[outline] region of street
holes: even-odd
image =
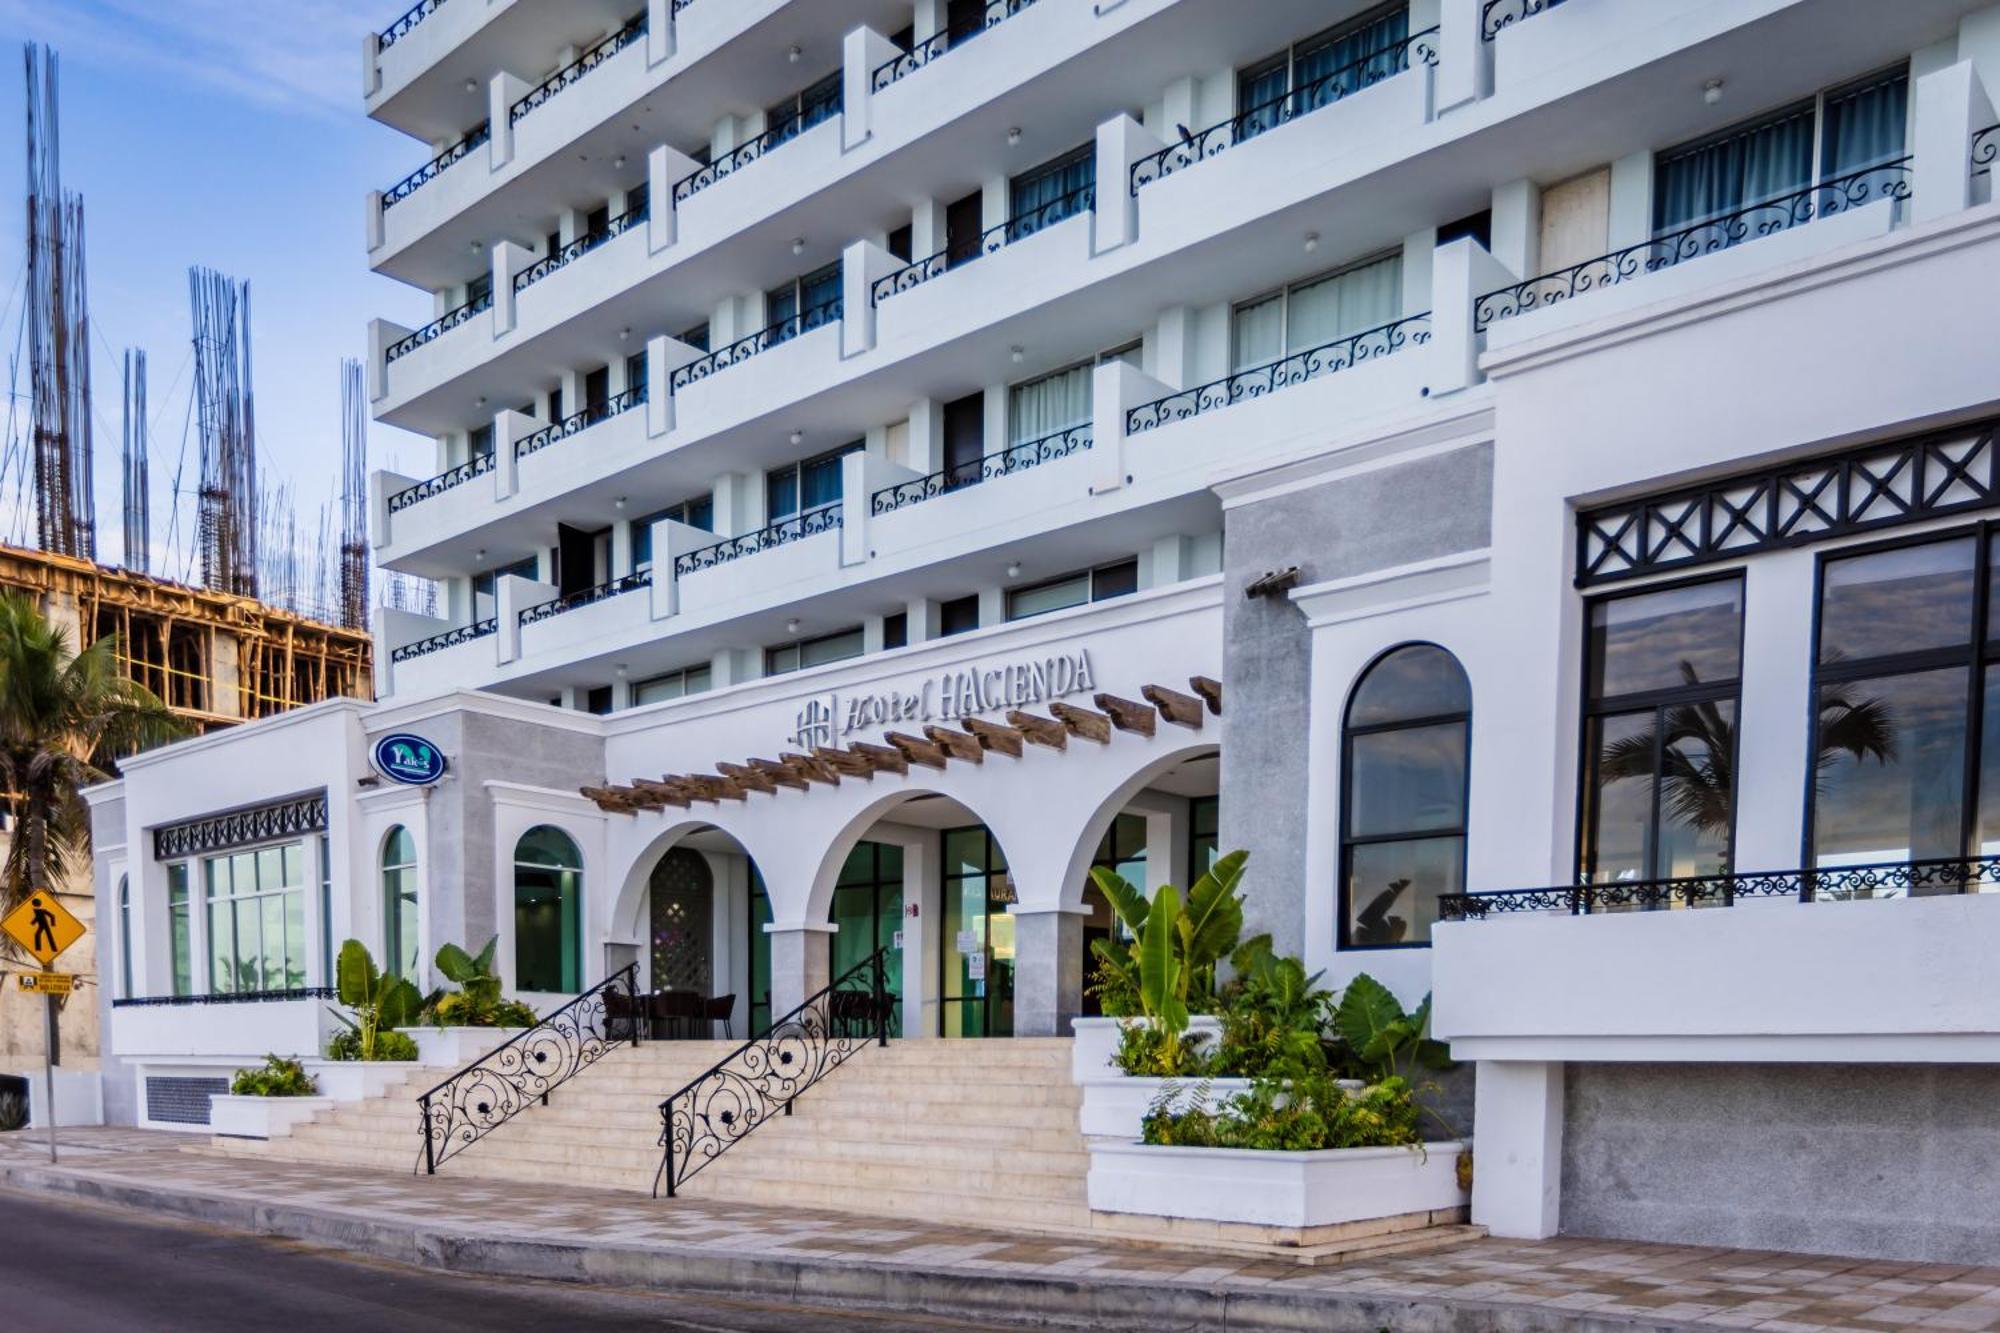
[[[365,1330],[542,1330],[561,1327],[664,1330],[674,1333],[933,1333],[940,1330],[979,1330],[988,1326],[928,1317],[913,1320],[767,1304],[527,1281],[453,1276],[190,1223],[170,1225],[107,1208],[0,1190],[0,1327],[61,1329],[66,1333],[124,1333],[131,1330],[285,1329],[285,1333],[358,1333]]]

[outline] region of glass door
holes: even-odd
[[[832,976],[837,979],[864,962],[876,949],[886,949],[884,986],[891,1005],[888,1016],[890,1036],[901,1036],[902,954],[896,938],[900,930],[903,911],[903,848],[865,841],[857,845],[844,866],[835,889],[831,919],[837,928],[832,940]]]
[[[1005,909],[1017,899],[1000,847],[983,826],[945,831],[943,835],[943,937],[941,947],[941,1006],[944,1037],[1012,1036],[1015,950],[1014,919]]]

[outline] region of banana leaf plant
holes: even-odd
[[[1430,1037],[1431,997],[1427,994],[1415,1011],[1407,1011],[1387,987],[1366,973],[1354,977],[1343,991],[1333,1013],[1333,1026],[1373,1082],[1391,1076],[1412,1077],[1417,1066],[1438,1070],[1452,1067],[1448,1046]]]
[[[1188,889],[1185,900],[1174,886],[1163,886],[1150,902],[1143,892],[1108,867],[1093,867],[1092,880],[1130,935],[1129,941],[1093,941],[1100,968],[1113,976],[1124,993],[1135,995],[1140,1013],[1160,1027],[1164,1040],[1161,1063],[1170,1070],[1180,1068],[1183,1035],[1191,1012],[1212,1012],[1215,1007],[1217,966],[1238,946],[1245,914],[1239,886],[1248,852],[1237,850],[1224,856]]]
[[[350,938],[341,946],[336,965],[337,996],[351,1013],[332,1011],[335,1018],[354,1032],[362,1061],[375,1060],[379,1033],[413,1023],[424,1001],[412,982],[391,973],[380,972],[364,943]]]

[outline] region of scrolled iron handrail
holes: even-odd
[[[516,274],[513,279],[513,290],[518,293],[628,231],[647,222],[650,212],[648,204],[641,203],[608,221],[603,228],[588,232]]]
[[[419,0],[414,6],[378,35],[378,51],[388,49],[403,37],[407,35],[444,4],[446,0]]]
[[[593,45],[569,64],[548,77],[512,105],[509,112],[510,124],[516,124],[565,89],[581,79],[646,34],[648,25],[647,14],[642,12],[621,28]]]
[[[283,989],[234,992],[217,992],[202,994],[113,998],[112,1008],[131,1007],[173,1007],[260,1003],[277,1003],[316,999],[337,999],[339,994],[333,987],[292,987]]]
[[[891,295],[913,288],[945,272],[987,254],[995,253],[1008,245],[1055,224],[1096,208],[1095,183],[1077,188],[1034,208],[1027,209],[982,232],[975,244],[960,248],[950,247],[893,271],[871,284],[871,305],[877,305]]]
[[[843,312],[843,299],[836,297],[743,337],[674,371],[670,381],[670,392],[676,392],[719,371],[808,332],[841,319]]]
[[[1009,475],[1092,447],[1093,427],[1088,422],[1033,440],[1021,442],[981,458],[876,491],[871,498],[871,513],[880,515],[992,479]]]
[[[1278,96],[1243,111],[1229,119],[1185,135],[1179,141],[1134,162],[1130,170],[1129,191],[1136,197],[1141,188],[1177,171],[1216,156],[1234,146],[1318,110],[1410,69],[1416,63],[1435,66],[1438,58],[1438,27],[1432,27],[1380,48]]]
[[[495,464],[495,455],[487,452],[421,482],[393,493],[387,501],[388,512],[393,514],[450,489],[492,470]]]
[[[843,98],[838,95],[807,108],[803,115],[789,119],[756,136],[677,181],[672,192],[673,204],[677,207],[693,195],[840,114],[843,108]]]
[[[488,120],[470,131],[460,140],[384,192],[381,199],[381,209],[385,212],[477,149],[490,141],[491,126]]]
[[[1430,342],[1430,314],[1428,310],[1236,373],[1222,379],[1177,392],[1128,410],[1125,429],[1128,436],[1244,401],[1339,371],[1360,362],[1387,356],[1410,344],[1421,345]]]
[[[1495,914],[1528,913],[1584,915],[1631,910],[1656,910],[1674,907],[1729,906],[1745,898],[1848,901],[1877,898],[1917,896],[1917,891],[1944,889],[1959,894],[2000,887],[2000,857],[1951,858],[1765,872],[1747,872],[1638,881],[1614,881],[1542,888],[1441,895],[1437,901],[1442,920],[1482,920]]]
[[[639,571],[523,609],[518,614],[518,622],[524,626],[540,622],[579,608],[614,598],[623,594],[650,587],[652,581],[650,571]]]
[[[1501,31],[1517,22],[1559,5],[1563,0],[1486,0],[1481,11],[1481,37],[1488,42],[1493,41]]]
[[[535,1102],[546,1104],[550,1092],[624,1042],[640,1044],[636,961],[576,997],[508,1041],[418,1096],[423,1149],[418,1164],[427,1174],[435,1174],[438,1166]],[[622,993],[631,1003],[623,1035],[615,1031],[606,997]]]
[[[733,537],[677,555],[674,560],[673,573],[676,579],[817,534],[839,530],[843,527],[841,506],[833,504],[806,511],[748,533]]]
[[[399,647],[391,651],[391,663],[400,663],[494,634],[498,627],[496,618],[485,618]]]
[[[687,1180],[776,1114],[791,1115],[794,1100],[868,1045],[888,1045],[889,1019],[885,947],[861,961],[819,992],[660,1103],[662,1160],[652,1190],[657,1198],[663,1186],[671,1198]]]
[[[1036,0],[987,0],[980,24],[954,33],[948,27],[875,68],[871,76],[871,91],[880,91],[905,76],[923,68],[948,51],[980,35],[1033,4]]]
[[[515,444],[515,453],[518,460],[645,404],[648,397],[647,386],[637,386],[626,390],[599,403],[591,404],[563,419],[525,437]]]
[[[385,364],[394,362],[411,351],[432,341],[492,307],[492,295],[488,293],[473,299],[446,313],[422,328],[389,345],[384,352]]]
[[[1496,322],[1751,241],[1882,200],[1907,200],[1911,194],[1911,157],[1905,157],[1833,178],[1795,192],[1754,203],[1621,250],[1478,296],[1474,306],[1475,330],[1483,330]]]
[[[1975,132],[1971,138],[1970,161],[1974,176],[1989,174],[1996,159],[2000,159],[2000,122]]]

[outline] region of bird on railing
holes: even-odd
[[[1194,137],[1192,131],[1183,123],[1177,122],[1175,127],[1179,134],[1183,145],[1190,144]]]

